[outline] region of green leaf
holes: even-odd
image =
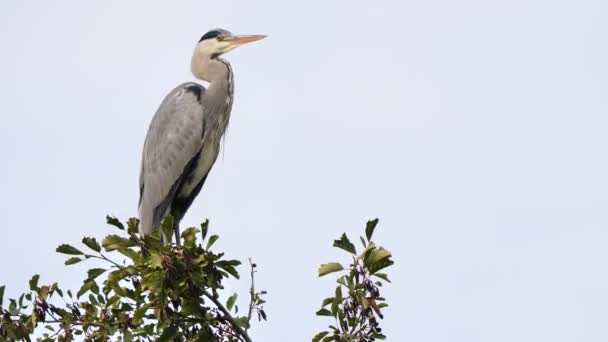
[[[391,257],[391,253],[387,250],[382,247],[378,247],[369,252],[364,261],[364,264],[369,267],[374,265],[379,262],[383,260]]]
[[[334,240],[334,242],[333,246],[339,248],[340,248],[352,254],[356,254],[356,249],[355,247],[350,241],[347,237],[345,233],[343,233],[343,234],[339,240]]]
[[[338,283],[344,285],[346,287],[350,288],[353,286],[350,286],[348,282],[350,278],[346,275],[340,276],[337,280]]]
[[[101,247],[95,238],[88,237],[84,237],[82,240],[83,244],[84,244],[88,247],[97,252],[99,252],[101,251]]]
[[[196,237],[197,229],[193,227],[189,227],[191,228],[188,228],[182,232],[181,236],[184,241],[183,245],[187,247],[193,248],[196,244]]]
[[[88,273],[88,278],[90,279],[94,279],[105,272],[106,270],[107,269],[99,268],[91,268],[93,269],[89,269],[87,273]]]
[[[381,333],[377,332],[375,332],[370,336],[377,340],[385,340],[386,338],[386,336]]]
[[[117,218],[107,215],[106,218],[107,224],[111,225],[121,230],[124,230],[124,226]]]
[[[193,315],[200,318],[204,314],[202,309],[201,307],[201,303],[195,298],[184,298],[184,299],[181,306],[181,313],[186,316]]]
[[[223,265],[225,266],[221,266],[221,268],[237,279],[240,279],[240,277],[238,273],[234,267],[230,265]]]
[[[342,322],[341,323],[345,322],[345,317],[344,312],[342,308],[340,308],[337,310],[337,314],[338,322]]]
[[[135,263],[137,264],[141,259],[141,254],[129,248],[125,248],[117,250],[119,253],[129,258]]]
[[[154,324],[148,324],[143,327],[143,331],[148,335],[153,335],[154,333]]]
[[[77,298],[81,297],[82,295],[88,291],[93,289],[96,285],[97,284],[93,281],[95,280],[88,280],[87,282],[86,280],[79,290],[77,294]]]
[[[362,295],[361,294],[357,294],[357,299],[358,301],[364,308],[365,309],[369,308],[370,304],[368,300]]]
[[[235,318],[235,319],[238,325],[244,329],[248,329],[249,328],[249,324],[248,319],[246,316],[242,316]]]
[[[31,291],[38,291],[38,285],[39,275],[37,274],[31,278],[29,282],[29,286]]]
[[[121,237],[117,235],[109,235],[105,237],[102,243],[103,247],[108,251],[110,251],[118,249],[127,248],[135,245],[134,244],[134,243],[128,239]]]
[[[148,263],[151,267],[156,268],[162,268],[163,264],[163,259],[161,255],[156,253],[151,255],[146,259],[146,263]]]
[[[209,222],[209,220],[207,219],[201,224],[202,240],[204,241],[208,232]]]
[[[54,294],[55,292],[59,294],[59,296],[63,298],[63,291],[59,288],[57,283],[54,283],[51,288],[51,290]]]
[[[35,327],[37,324],[38,320],[38,316],[36,314],[32,314],[30,317],[30,319],[31,325]]]
[[[143,276],[141,284],[144,289],[148,289],[152,291],[158,291],[163,285],[164,278],[164,274],[165,273],[160,270],[155,270],[157,271],[150,272],[146,274]]]
[[[316,313],[317,316],[333,316],[331,312],[327,309],[323,308],[319,310]]]
[[[375,274],[376,272],[388,267],[394,264],[394,261],[389,258],[386,258],[379,261],[372,265],[367,266],[371,275]]]
[[[56,252],[64,254],[73,255],[81,255],[85,254],[73,246],[66,244],[62,244],[56,248]]]
[[[125,329],[123,332],[123,342],[132,342],[133,337],[131,331],[129,329]]]
[[[342,302],[342,297],[341,286],[337,286],[335,292],[335,296],[331,306],[331,310],[332,314],[334,317],[336,316],[338,312],[339,306]]]
[[[366,225],[366,230],[365,228],[367,240],[370,241],[373,235],[375,228],[378,223],[379,220],[376,217],[376,219],[368,221]]]
[[[151,303],[148,303],[138,308],[134,311],[133,318],[133,322],[135,325],[139,325],[143,322],[143,318],[145,314],[151,305]]]
[[[175,326],[171,326],[167,328],[166,328],[161,335],[157,340],[159,342],[166,342],[173,341],[173,339],[176,335],[177,333],[177,329]]]
[[[241,265],[241,262],[238,260],[221,260],[216,262],[216,266],[221,267],[225,266],[226,265],[232,266],[234,266],[232,267]]]
[[[216,267],[222,269],[233,276],[238,279],[240,278],[238,272],[235,267],[241,264],[240,261],[236,260],[220,260],[215,263]]]
[[[17,315],[19,314],[19,310],[17,308],[17,304],[16,300],[12,299],[9,299],[10,303],[9,306],[9,310],[8,310],[11,315]]]
[[[226,307],[228,311],[231,311],[237,299],[238,295],[239,294],[235,293],[229,297],[226,304]]]
[[[337,286],[335,292],[335,297],[334,302],[341,303],[343,299],[342,293],[341,286]]]
[[[344,268],[341,264],[336,262],[332,262],[332,263],[321,264],[318,270],[318,276],[321,277],[327,274],[343,270]]]
[[[137,218],[132,217],[128,219],[127,224],[127,231],[130,235],[137,234],[139,231],[139,219]]]
[[[364,238],[361,236],[360,235],[360,240],[362,244],[362,247],[365,248],[366,248],[367,243],[366,243]]]
[[[391,282],[388,277],[386,273],[376,273],[372,275],[380,278],[390,283]]]
[[[5,285],[1,285],[3,286],[0,286],[0,306],[4,305],[3,304],[3,298],[5,290]]]
[[[312,342],[320,342],[322,338],[326,336],[326,335],[330,333],[328,331],[324,331],[319,333],[313,337]]]
[[[113,295],[113,296],[109,298],[106,304],[106,307],[110,307],[116,303],[120,300],[120,296],[116,295]],[[135,314],[134,315],[134,320],[135,318]],[[135,313],[137,313],[137,309],[136,311]],[[135,324],[137,324],[136,322]]]
[[[217,235],[214,235],[210,236],[210,237],[206,247],[207,251],[219,238],[219,236]]]
[[[76,257],[71,257],[65,261],[65,265],[72,265],[82,261],[83,259]]]
[[[334,301],[334,297],[327,297],[329,298],[325,298],[322,302],[321,306],[322,308],[331,303]]]
[[[92,305],[96,306],[100,305],[99,304],[97,300],[93,294],[91,294],[93,293],[89,294],[89,301]]]
[[[164,239],[169,245],[172,241],[174,230],[174,219],[172,215],[167,215],[162,222],[161,226]]]

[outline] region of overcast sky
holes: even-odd
[[[369,218],[380,217],[377,240],[393,252],[397,264],[389,273],[394,282],[384,292],[390,304],[382,323],[389,341],[445,342],[530,341],[608,341],[608,46],[608,4],[605,0],[417,1],[176,1],[1,1],[0,6],[0,95],[1,215],[0,282],[8,286],[8,296],[26,289],[30,275],[41,272],[42,281],[58,280],[67,287],[78,288],[86,270],[80,264],[67,269],[53,249],[62,242],[77,243],[83,235],[101,237],[110,232],[103,219],[107,213],[124,219],[137,214],[138,178],[141,150],[149,121],[165,94],[178,84],[193,79],[189,70],[191,51],[202,34],[217,26],[239,33],[266,33],[270,38],[227,54],[235,72],[236,96],[224,151],[183,223],[196,224],[210,217],[213,231],[222,235],[217,246],[241,261],[251,256],[259,265],[257,284],[268,291],[268,322],[256,325],[252,333],[256,341],[306,341],[330,321],[313,316],[321,300],[333,292],[333,279],[315,277],[318,263],[337,260],[342,254],[332,250],[330,241],[345,231],[356,238]],[[245,297],[247,282],[229,284]]]

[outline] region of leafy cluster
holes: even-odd
[[[253,319],[266,320],[264,291],[257,291],[253,280],[258,266],[249,259],[251,281],[248,309],[239,315],[236,293],[229,296],[225,303],[220,302],[219,295],[223,289],[222,281],[231,277],[239,279],[237,268],[241,262],[224,258],[224,254],[216,252],[212,249],[219,236],[208,234],[208,221],[196,227],[187,228],[180,236],[180,244],[171,244],[173,223],[170,217],[163,222],[162,229],[143,237],[137,232],[138,220],[133,218],[124,224],[115,218],[107,217],[108,224],[119,230],[119,234],[107,235],[100,244],[95,238],[88,237],[82,238],[83,248],[78,248],[65,244],[59,246],[55,251],[68,256],[65,265],[73,265],[93,259],[102,263],[103,267],[96,266],[88,270],[86,278],[76,292],[62,290],[57,283],[41,284],[39,275],[34,275],[29,282],[29,291],[3,305],[4,286],[0,286],[0,341],[31,341],[35,335],[38,342],[59,341],[68,342],[77,340],[92,341],[215,341],[220,342],[251,341],[248,331]],[[313,342],[364,342],[385,339],[377,320],[384,318],[380,309],[388,306],[379,291],[384,282],[389,282],[387,274],[379,272],[393,264],[390,252],[371,241],[378,219],[368,222],[365,231],[366,238],[360,237],[363,248],[360,254],[345,234],[332,245],[349,253],[351,261],[348,269],[336,262],[322,264],[319,269],[319,276],[340,271],[333,297],[324,299],[316,315],[332,317],[335,322],[314,337]]]
[[[223,253],[215,253],[211,248],[218,239],[217,235],[208,236],[208,221],[202,224],[200,228],[188,228],[181,235],[182,245],[177,246],[161,242],[171,240],[172,232],[171,217],[164,221],[162,230],[142,237],[137,230],[137,219],[130,219],[125,226],[115,218],[108,217],[108,223],[122,231],[122,235],[108,235],[100,245],[95,238],[85,237],[82,241],[87,249],[81,249],[65,244],[58,247],[57,252],[68,255],[65,265],[73,265],[89,259],[100,259],[107,267],[89,269],[86,278],[78,291],[74,294],[69,290],[65,292],[56,283],[49,285],[39,285],[39,276],[35,274],[30,281],[30,292],[22,294],[18,299],[10,299],[8,307],[3,306],[4,287],[0,287],[0,341],[29,341],[37,328],[43,325],[46,331],[37,333],[39,341],[72,341],[78,336],[78,340],[93,341],[251,341],[247,333],[254,311],[262,319],[267,318],[262,306],[264,291],[256,292],[252,280],[250,309],[245,315],[238,316],[237,294],[229,297],[225,305],[218,300],[218,292],[223,289],[222,281],[228,277],[240,278],[236,269],[240,261],[225,259]],[[256,266],[251,263],[252,277]]]
[[[334,296],[323,300],[317,315],[333,317],[335,323],[329,326],[328,330],[319,333],[313,337],[313,342],[326,342],[330,341],[345,342],[367,342],[385,338],[377,320],[384,318],[381,309],[387,306],[385,299],[379,294],[384,282],[390,282],[387,275],[380,271],[394,264],[389,251],[377,245],[371,240],[378,220],[367,221],[366,230],[366,238],[360,237],[363,250],[358,254],[355,246],[344,233],[339,240],[335,240],[333,246],[348,252],[352,261],[348,269],[344,268],[341,263],[333,262],[320,265],[318,273],[320,277],[337,271],[343,274],[337,278],[337,285],[334,292]]]

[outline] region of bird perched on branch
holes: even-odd
[[[179,223],[201,189],[219,153],[221,139],[228,125],[233,99],[233,73],[230,64],[219,56],[244,44],[266,38],[262,35],[234,35],[224,29],[215,29],[204,34],[195,47],[191,62],[191,71],[196,78],[208,82],[207,88],[197,83],[190,82],[179,85],[166,96],[152,119],[144,144],[140,175],[139,217],[140,221],[139,229],[141,234],[147,234],[158,228],[166,215],[171,214],[174,219],[174,231],[179,245]]]

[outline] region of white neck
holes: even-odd
[[[227,78],[230,71],[226,61],[224,63],[216,58],[211,58],[210,51],[206,46],[199,44],[194,51],[191,62],[191,71],[196,78],[212,83],[217,80],[222,80]]]
[[[218,57],[211,58],[209,53],[198,46],[194,52],[191,63],[191,70],[194,76],[199,79],[209,83],[206,92],[205,98],[207,102],[206,105],[210,108],[218,108],[217,113],[222,113],[229,112],[232,103],[233,85],[233,77],[231,68],[228,62]],[[228,110],[218,109],[227,105]]]

